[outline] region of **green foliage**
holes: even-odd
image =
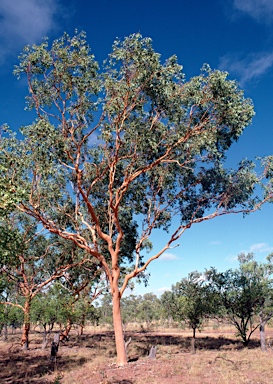
[[[47,325],[51,328],[55,324],[59,323],[64,326],[70,316],[73,316],[71,309],[69,305],[70,296],[65,289],[63,289],[59,284],[54,284],[47,292],[43,292],[36,296],[33,302],[31,310],[31,321],[38,324]]]
[[[148,237],[154,228],[168,229],[174,215],[179,215],[181,222],[177,235],[185,228],[195,222],[199,222],[209,210],[215,209],[218,215],[237,209],[250,209],[256,201],[251,198],[257,178],[249,161],[242,162],[238,170],[224,170],[225,151],[238,139],[254,114],[252,102],[244,97],[236,82],[227,79],[227,73],[204,66],[201,74],[187,82],[175,56],[171,57],[162,64],[158,53],[153,50],[151,40],[138,34],[114,42],[113,49],[105,63],[101,72],[86,42],[84,32],[71,37],[66,34],[49,45],[47,39],[40,45],[26,47],[14,72],[19,77],[27,75],[30,94],[28,98],[28,108],[37,110],[37,119],[32,125],[21,128],[26,140],[16,142],[15,138],[3,144],[2,156],[6,163],[12,162],[15,181],[26,193],[20,200],[20,209],[31,215],[52,232],[73,241],[101,261],[108,263],[115,249],[120,254],[119,263],[133,262],[137,258],[136,269],[129,273],[130,278],[142,272],[145,267],[141,250],[149,246]],[[139,229],[134,215],[139,215],[143,219],[142,233]],[[11,169],[5,169],[5,178],[10,177]],[[94,252],[100,248],[100,257]]]
[[[137,295],[131,294],[122,298],[121,301],[121,310],[124,327],[129,324],[136,324],[141,325],[145,324],[148,328],[153,322],[156,322],[161,319],[162,311],[161,303],[159,299],[154,293],[148,293],[143,295]],[[112,300],[111,295],[105,293],[101,298],[98,304],[98,308],[100,315],[100,323],[105,324],[112,325]]]
[[[59,283],[55,282],[48,290],[37,295],[33,301],[31,312],[31,322],[42,325],[46,329],[50,330],[57,324],[62,325],[63,329],[67,323],[85,326],[85,320],[93,324],[97,324],[99,319],[99,314],[95,307],[82,298],[76,301],[72,291],[67,290],[66,288]],[[84,323],[82,322],[84,317]]]
[[[21,327],[23,323],[23,312],[17,307],[10,306],[8,305],[0,304],[0,333],[2,332],[1,331],[4,326]]]
[[[272,315],[273,296],[272,275],[272,267],[270,263],[259,263],[254,260],[254,255],[251,253],[247,254],[239,254],[238,259],[240,264],[238,269],[231,270],[221,273],[212,268],[205,273],[218,297],[218,305],[225,309],[227,319],[237,329],[238,335],[242,340],[244,345],[247,346],[251,336],[260,324],[255,321],[255,316],[263,312]]]
[[[113,325],[113,318],[112,313],[113,309],[112,304],[112,298],[111,294],[107,293],[101,297],[100,302],[97,307],[99,312],[100,322],[102,324],[108,324]]]
[[[5,124],[0,127],[0,219],[5,216],[9,214],[12,209],[14,209],[16,203],[19,203],[25,195],[26,192],[22,186],[16,174],[16,163],[11,159],[10,154],[13,153],[13,155],[18,154],[18,150],[17,146],[18,142],[15,136],[9,129]],[[20,162],[19,158],[17,162]]]
[[[272,196],[273,194],[273,156],[267,156],[266,158],[262,159],[262,166],[264,167],[265,171],[265,175],[267,182],[267,183],[262,185],[262,186],[264,189],[265,196],[268,197],[270,202],[272,202],[273,200]]]
[[[141,322],[145,322],[148,326],[154,321],[158,321],[159,320],[161,315],[160,306],[160,301],[156,295],[152,293],[146,293],[148,294],[144,294],[138,306],[138,318]]]
[[[161,308],[160,301],[156,295],[152,293],[147,293],[142,296],[130,295],[126,297],[122,298],[121,302],[122,312],[122,316],[124,324],[133,323],[143,324],[144,322],[149,327],[151,323],[159,320],[161,316]]]
[[[254,195],[255,186],[261,181],[254,171],[254,163],[243,160],[235,170],[224,168],[227,151],[251,122],[254,112],[251,100],[245,98],[237,83],[228,79],[228,73],[204,66],[200,74],[187,81],[174,55],[162,63],[160,55],[154,51],[151,40],[136,34],[114,42],[112,51],[100,70],[86,41],[85,33],[77,33],[72,38],[67,33],[50,44],[46,39],[41,45],[26,46],[14,71],[17,77],[26,77],[28,82],[27,108],[35,110],[37,117],[32,124],[21,129],[22,141],[13,136],[7,137],[0,143],[1,177],[0,192],[4,199],[0,206],[4,209],[15,208],[32,217],[49,232],[67,241],[72,241],[90,263],[96,258],[96,264],[105,274],[117,304],[131,279],[137,276],[147,278],[145,271],[151,261],[157,258],[193,224],[232,212],[248,212],[259,207],[260,200]],[[172,222],[177,224],[162,250],[149,258],[144,252],[151,249],[150,235],[154,229],[160,228],[168,231]]]
[[[201,329],[204,320],[210,317],[216,316],[218,312],[218,307],[216,306],[215,295],[206,281],[205,275],[195,271],[189,274],[187,278],[184,278],[179,282],[172,286],[172,292],[166,292],[162,295],[161,300],[163,306],[166,314],[172,315],[173,319],[180,322],[183,322],[189,326],[193,331],[195,336],[196,329]]]
[[[3,217],[0,223],[0,267],[2,278],[0,286],[0,293],[3,297],[1,301],[5,307],[3,313],[11,313],[20,311],[24,318],[24,323],[37,322],[43,326],[45,331],[50,331],[56,322],[63,323],[69,319],[71,324],[76,322],[83,324],[83,317],[90,320],[96,321],[96,313],[92,311],[91,298],[93,287],[102,289],[104,287],[100,284],[100,269],[98,272],[98,264],[92,260],[85,260],[84,252],[71,241],[65,241],[59,237],[53,236],[42,230],[38,230],[36,221],[28,215],[16,212],[10,213]],[[55,284],[51,286],[54,281],[61,283],[58,292]],[[9,289],[12,293],[12,297],[4,299]],[[80,302],[87,298],[87,303]],[[54,286],[56,291],[52,292]]]
[[[5,326],[9,326],[20,327],[23,323],[23,313],[21,305],[23,305],[22,299],[18,296],[14,285],[7,279],[5,275],[1,274],[0,277],[0,331]],[[19,304],[16,306],[8,305],[8,303]]]

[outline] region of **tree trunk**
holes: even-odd
[[[29,341],[30,323],[30,301],[28,300],[26,300],[24,307],[24,321],[22,333],[21,344],[23,348],[23,350],[27,350],[29,347]]]
[[[260,340],[261,350],[265,352],[267,350],[266,345],[266,341],[265,330],[266,320],[263,319],[263,315],[261,313],[260,315]]]
[[[30,324],[29,322],[25,322],[23,326],[22,336],[21,343],[23,350],[27,350],[29,347],[29,338]]]
[[[42,350],[45,350],[48,344],[49,338],[52,330],[52,326],[50,329],[50,326],[47,332],[46,324],[41,325],[43,326],[43,335]]]
[[[8,327],[6,323],[5,323],[3,327],[3,337],[4,341],[7,341],[8,337]]]
[[[62,333],[61,332],[60,339],[61,341],[65,339],[66,341],[68,338],[68,336],[71,329],[72,325],[71,319],[68,319],[65,329]]]
[[[194,354],[196,353],[195,341],[196,337],[196,328],[193,328],[193,335],[191,341],[191,353]]]
[[[48,342],[48,338],[47,335],[48,337],[47,333],[46,328],[44,328],[43,333],[42,349],[43,350],[45,350],[47,346]]]
[[[116,348],[117,356],[117,365],[119,366],[123,366],[127,364],[127,358],[125,345],[124,338],[122,322],[121,314],[120,299],[120,294],[118,288],[116,288],[113,295],[112,299],[113,305],[113,321],[115,337]]]
[[[248,345],[249,343],[249,339],[246,334],[244,337],[243,335],[243,345],[245,349]]]
[[[85,320],[86,316],[84,312],[81,319],[81,320],[79,332],[79,336],[82,336],[83,334],[83,332],[85,324]]]

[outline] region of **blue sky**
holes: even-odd
[[[25,81],[17,81],[12,74],[13,66],[18,63],[18,56],[24,45],[41,42],[42,37],[47,36],[51,39],[59,37],[65,31],[73,35],[75,28],[86,31],[88,41],[97,60],[101,63],[110,51],[112,43],[116,37],[122,38],[132,33],[139,32],[144,36],[152,37],[155,50],[161,54],[163,60],[176,53],[179,63],[183,65],[186,79],[199,74],[203,63],[208,63],[211,67],[226,70],[230,73],[230,78],[238,81],[248,97],[253,99],[256,113],[253,124],[246,129],[239,141],[229,152],[229,164],[234,167],[241,158],[253,159],[257,156],[271,155],[273,151],[273,0],[191,0],[172,0],[164,1],[140,0],[136,1],[120,0],[113,1],[107,0],[0,0],[0,83],[1,123],[8,123],[11,128],[15,130],[33,120],[31,114],[24,111],[24,98],[27,92]],[[260,211],[243,218],[239,215],[230,215],[194,226],[183,235],[179,242],[180,246],[170,250],[158,260],[151,264],[149,270],[151,274],[149,287],[137,286],[136,293],[154,292],[158,293],[170,287],[193,270],[201,271],[212,266],[220,270],[237,267],[236,256],[241,252],[254,252],[258,260],[263,261],[267,254],[273,251],[273,204],[265,206]],[[167,238],[164,233],[155,232],[152,237],[155,251],[159,250]]]

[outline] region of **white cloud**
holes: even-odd
[[[177,260],[178,258],[175,254],[169,253],[162,253],[164,254],[160,256],[160,260]]]
[[[167,291],[171,291],[171,288],[169,287],[162,287],[158,289],[154,292],[155,294],[160,296],[161,295],[165,292]]]
[[[234,0],[233,5],[234,9],[235,9],[248,15],[258,21],[263,21],[261,22],[267,21],[267,22],[273,19],[273,1],[271,0]]]
[[[225,258],[226,261],[230,263],[234,263],[238,261],[238,255],[231,254]]]
[[[254,253],[254,258],[256,253],[270,253],[273,251],[273,247],[271,247],[266,243],[255,243],[251,245],[248,250],[245,249],[240,251],[237,255],[231,254],[225,258],[225,260],[231,263],[237,262],[238,260],[238,255],[242,253],[246,254],[249,253]]]
[[[2,60],[11,52],[15,49],[21,49],[22,46],[26,44],[31,44],[40,41],[40,39],[48,34],[55,27],[54,16],[57,10],[57,0],[0,0],[0,57]]]
[[[250,252],[257,253],[267,252],[269,253],[273,251],[273,247],[271,247],[266,243],[255,243],[257,244],[252,244],[250,247]]]
[[[244,57],[239,57],[235,55],[227,55],[221,58],[220,63],[220,68],[229,72],[236,77],[239,82],[243,85],[247,82],[260,77],[264,75],[269,69],[273,67],[273,52],[258,52],[260,53],[250,54]]]

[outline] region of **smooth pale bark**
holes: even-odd
[[[261,322],[260,325],[260,341],[261,349],[262,351],[266,351],[267,350],[266,345],[265,328],[265,322]]]
[[[112,297],[113,309],[113,321],[115,338],[117,357],[117,365],[119,366],[123,366],[127,364],[127,357],[124,339],[124,338],[121,313],[120,300],[120,294],[118,288],[116,288],[114,292]]]
[[[53,329],[54,324],[52,324],[50,325],[48,330],[47,331],[46,324],[47,323],[43,324],[43,336],[42,349],[44,350],[47,346],[51,333]]]
[[[259,315],[260,317],[260,342],[261,350],[265,352],[267,351],[266,341],[265,328],[265,327],[267,323],[270,319],[272,317],[272,313],[267,314],[269,315],[264,315],[263,311],[262,313],[261,311]]]
[[[42,349],[45,350],[47,346],[49,337],[49,335],[44,327],[43,336]]]

